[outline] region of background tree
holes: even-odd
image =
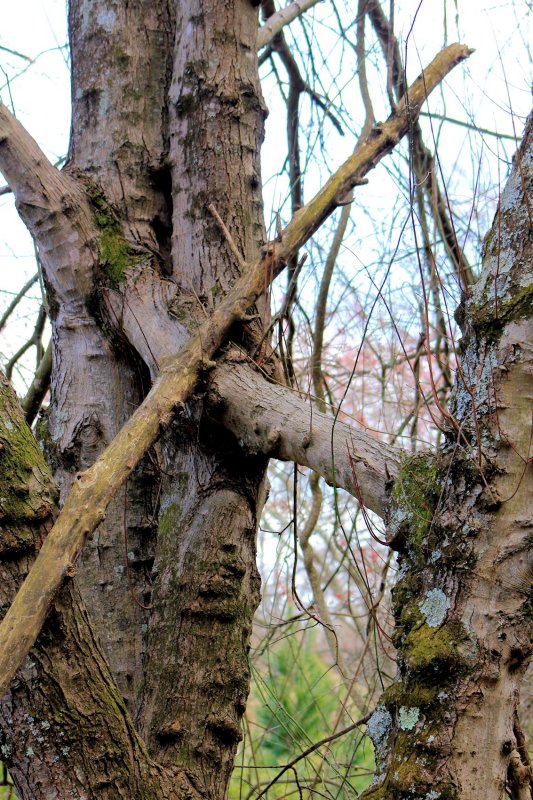
[[[428,148],[418,116],[426,97],[470,51],[460,44],[447,47],[414,80],[394,31],[394,9],[366,0],[356,10],[331,4],[325,17],[313,16],[315,3],[262,4],[263,26],[249,0],[236,0],[221,7],[205,0],[157,3],[72,2],[69,11],[73,116],[68,160],[59,172],[4,105],[0,107],[0,166],[36,244],[46,299],[29,344],[37,349],[39,370],[22,405],[31,424],[50,382],[50,407],[37,426],[48,467],[5,383],[3,391],[2,456],[3,605],[6,610],[46,535],[44,547],[0,629],[0,687],[10,691],[2,705],[3,751],[21,797],[223,797],[233,767],[249,685],[248,643],[260,585],[255,561],[255,532],[266,494],[265,468],[272,455],[313,469],[305,507],[295,466],[289,496],[283,480],[274,477],[269,522],[300,542],[303,570],[291,565],[292,625],[318,626],[343,684],[353,753],[365,723],[376,748],[378,779],[368,797],[479,797],[500,797],[505,785],[513,798],[531,795],[531,770],[517,713],[517,690],[531,651],[527,550],[531,527],[530,129],[526,135],[485,249],[484,266],[475,287],[473,217],[452,215],[439,161]],[[355,276],[351,215],[366,174],[405,137],[405,145],[388,169],[405,196],[404,238],[375,251],[376,266]],[[275,82],[287,104],[287,197],[267,238],[259,162],[265,106],[258,79],[258,48],[271,107]],[[310,741],[306,791],[333,794],[355,791],[351,766],[326,770]],[[352,113],[336,90],[347,68],[326,54],[332,31],[354,59],[361,102]],[[350,140],[343,165],[320,170],[312,145],[330,126]],[[390,547],[399,552],[400,577],[393,596],[394,632],[383,602]],[[358,615],[370,617],[363,650],[339,642],[339,633],[361,632]],[[327,592],[340,588],[349,612],[342,631]],[[431,443],[432,453],[408,457],[395,440],[408,430],[414,450]],[[332,518],[326,523],[319,474],[332,483]],[[270,285],[284,269],[288,280],[270,314]],[[407,255],[418,272],[414,304],[404,293],[414,274],[401,265]],[[462,348],[448,314],[461,297]],[[345,422],[348,414],[388,435],[389,442]],[[244,777],[257,797],[273,781],[249,774]],[[333,343],[352,342],[357,330],[356,353],[336,357]],[[322,741],[327,746],[339,734],[339,714]],[[339,494],[341,486],[359,501],[359,515]],[[41,345],[46,317],[52,326],[52,347]],[[48,537],[59,505],[49,468],[53,468],[63,509]],[[288,25],[294,20],[303,30],[294,47]],[[324,224],[339,206],[329,244]],[[301,728],[286,720],[285,729],[297,742]],[[288,776],[302,792],[295,761]],[[372,512],[387,520],[387,532],[377,528]],[[311,257],[307,266],[298,253],[307,243]],[[380,547],[361,535],[363,522]],[[315,531],[333,531],[320,546]],[[316,310],[309,288],[317,275]],[[389,375],[396,381],[392,397],[385,388]],[[393,184],[380,172],[381,193]],[[23,348],[7,364],[11,375]]]

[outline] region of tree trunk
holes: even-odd
[[[308,465],[382,515],[394,483],[390,520],[391,544],[399,550],[404,575],[394,592],[400,674],[369,722],[383,776],[368,797],[475,797],[476,776],[486,773],[495,799],[509,764],[509,785],[519,798],[526,767],[515,716],[515,693],[526,662],[525,550],[531,526],[531,466],[527,464],[531,425],[530,274],[527,270],[526,197],[531,175],[531,136],[521,152],[495,234],[488,243],[485,275],[466,305],[464,355],[455,399],[457,427],[443,452],[413,459],[401,468],[399,452],[309,409],[303,400],[268,382],[275,370],[265,343],[258,354],[266,379],[242,364],[262,339],[266,287],[348,193],[409,130],[429,92],[470,52],[458,44],[445,49],[399,101],[387,122],[379,124],[272,244],[264,241],[259,156],[265,111],[257,76],[257,2],[230,0],[221,5],[208,0],[72,0],[69,7],[73,118],[69,161],[63,173],[53,170],[21,126],[0,106],[0,160],[22,215],[37,242],[44,271],[53,336],[53,366],[50,411],[38,429],[50,464],[70,519],[60,524],[79,539],[48,537],[34,569],[27,614],[19,618],[19,640],[31,629],[29,649],[54,598],[56,602],[35,646],[1,705],[2,751],[22,798],[163,798],[223,800],[237,748],[249,684],[248,646],[253,615],[260,595],[254,545],[269,455]],[[7,608],[58,513],[52,478],[7,388],[2,384],[1,466],[3,610]],[[77,576],[73,561],[91,533]],[[112,441],[123,461],[104,460]],[[44,587],[48,564],[60,575]],[[274,15],[264,39],[284,15]],[[209,377],[214,355],[222,365]]]
[[[2,730],[1,759],[8,764],[20,798],[133,798],[198,797],[182,769],[164,771],[149,759],[144,742],[138,735],[111,673],[75,581],[70,578],[59,595],[36,644],[0,706],[0,723]],[[57,513],[58,492],[37,442],[27,427],[20,407],[9,384],[0,375],[0,451],[2,459],[2,472],[0,481],[2,546],[1,554],[0,610],[4,612],[26,574]]]
[[[67,172],[83,183],[97,224],[93,244],[71,273],[72,253],[65,255],[65,231],[58,233],[44,262],[53,331],[54,355],[47,447],[64,498],[78,472],[91,465],[146,394],[151,376],[122,336],[117,318],[105,319],[101,299],[104,285],[116,290],[133,261],[172,280],[179,293],[173,308],[191,332],[237,276],[239,267],[212,215],[206,226],[206,205],[212,203],[227,225],[245,260],[254,261],[264,243],[259,158],[264,112],[257,75],[257,12],[247,0],[237,0],[216,11],[210,1],[180,4],[176,20],[173,2],[110,4],[80,0],[70,4],[69,19],[72,59],[73,125]],[[188,774],[204,797],[223,797],[233,762],[248,691],[248,639],[258,598],[259,579],[255,562],[255,539],[267,458],[262,455],[247,456],[232,441],[222,442],[203,423],[202,407],[189,406],[139,467],[111,506],[83,556],[79,574],[81,587],[118,686],[152,754],[163,765],[187,764]],[[22,796],[46,796],[50,786],[44,781],[41,795],[22,770],[12,770]],[[133,781],[124,791],[117,776],[115,789],[127,796],[141,796]],[[168,354],[177,351],[185,339],[182,334]],[[70,766],[74,774],[77,757],[70,750]],[[107,769],[100,758],[94,760],[94,769]],[[27,705],[19,700],[22,717]],[[81,792],[86,782],[77,776]]]
[[[246,0],[239,0],[215,11],[212,2],[180,3],[175,20],[172,2],[119,4],[76,2],[70,6],[71,45],[73,57],[73,125],[69,170],[96,185],[92,199],[101,213],[100,228],[110,242],[101,267],[113,286],[122,279],[118,232],[124,233],[128,246],[179,288],[174,310],[190,330],[237,277],[235,262],[214,219],[206,225],[206,204],[214,203],[246,260],[255,260],[263,243],[259,157],[263,112],[257,75],[257,13]],[[255,538],[266,458],[248,458],[234,446],[221,448],[202,424],[202,410],[189,406],[134,475],[108,512],[83,560],[82,587],[114,674],[152,754],[162,764],[186,763],[207,797],[222,797],[229,778],[248,690],[247,642],[258,597]],[[64,321],[55,324],[56,364],[62,366],[52,383],[51,434],[72,474],[91,463],[146,392],[148,381],[142,365],[118,338],[110,346],[93,321],[90,327],[96,340],[79,386],[80,414],[75,412],[68,365],[78,370],[88,335],[78,312],[72,340],[64,342]],[[73,423],[65,427],[66,408]],[[152,613],[140,607],[151,603]]]
[[[456,428],[448,432],[446,445],[440,453],[412,457],[401,470],[393,491],[388,527],[391,544],[399,552],[400,578],[393,591],[399,671],[396,681],[387,689],[366,728],[375,745],[380,779],[364,795],[365,799],[450,798],[500,800],[506,781],[512,798],[531,797],[531,772],[517,717],[518,689],[532,652],[531,587],[531,541],[533,521],[533,470],[531,462],[533,381],[533,322],[531,312],[531,200],[533,184],[533,120],[531,116],[485,247],[482,275],[458,312],[463,332],[453,405]]]

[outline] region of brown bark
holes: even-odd
[[[109,669],[75,581],[70,578],[61,590],[33,649],[13,681],[9,692],[0,706],[1,754],[15,781],[19,797],[34,800],[41,797],[104,798],[171,798],[194,795],[194,788],[181,770],[164,771],[149,759],[144,743],[137,733]],[[12,390],[0,373],[0,456],[2,460],[0,528],[0,612],[4,612],[27,573],[58,512],[57,502],[59,493],[37,443],[28,427]]]
[[[259,598],[259,578],[255,562],[255,534],[263,501],[262,484],[267,459],[247,457],[236,448],[223,447],[200,427],[201,410],[189,404],[161,441],[163,480],[147,651],[144,668],[147,677],[137,721],[153,755],[164,764],[187,763],[208,797],[222,796],[232,770],[249,683],[248,646],[252,621]],[[191,0],[178,4],[172,78],[169,90],[169,158],[172,187],[172,276],[178,290],[175,309],[191,328],[202,305],[213,310],[242,268],[227,245],[216,219],[206,209],[210,202],[227,226],[242,258],[254,263],[264,242],[259,155],[262,138],[264,109],[258,80],[256,46],[257,12],[246,0],[236,0],[217,7],[204,0]]]
[[[41,626],[55,591],[81,550],[86,538],[101,521],[109,503],[144,455],[170,421],[176,407],[187,400],[196,386],[200,374],[211,367],[210,359],[218,350],[234,324],[247,318],[246,312],[264,292],[266,263],[271,265],[270,278],[275,277],[294,253],[309,237],[346,194],[375,164],[378,159],[389,152],[409,128],[410,122],[432,87],[437,85],[451,68],[469,55],[468,48],[453,44],[437,56],[422,77],[418,78],[408,92],[408,101],[404,98],[398,105],[396,112],[371,135],[330,179],[311,201],[299,211],[282,233],[280,242],[266,248],[266,254],[244,272],[207,320],[178,355],[168,361],[143,404],[139,407],[95,464],[78,477],[52,534],[40,554],[31,577],[26,582],[0,628],[0,662],[2,678],[0,688],[8,684],[11,672],[7,667],[8,660],[13,665],[24,657]],[[34,623],[23,631],[17,628],[19,609],[25,609],[24,616],[28,620],[28,601]],[[18,149],[15,136],[6,136],[9,153]],[[85,513],[74,521],[69,510],[82,507]],[[4,110],[6,129],[14,124]],[[96,361],[100,354],[90,353]],[[21,642],[15,650],[17,638]]]
[[[66,497],[76,473],[88,467],[110,442],[149,390],[150,381],[143,365],[123,343],[103,332],[98,313],[98,286],[108,278],[119,280],[121,261],[141,260],[164,272],[169,272],[170,233],[167,104],[175,29],[174,4],[165,0],[110,3],[77,0],[69,4],[69,33],[72,57],[72,129],[67,170],[82,179],[84,190],[88,185],[91,213],[96,222],[97,256],[90,268],[90,296],[78,291],[79,302],[91,308],[90,319],[78,326],[74,318],[67,337],[60,317],[54,322],[55,361],[61,374],[53,374],[50,431],[59,468],[58,476]],[[145,648],[144,634],[149,614],[133,600],[132,595],[143,605],[149,599],[156,528],[160,477],[156,459],[152,453],[141,463],[119,496],[107,509],[105,518],[81,556],[80,584],[112,669],[130,709],[134,712],[142,680],[142,661]],[[88,332],[96,340],[93,348],[87,348]]]

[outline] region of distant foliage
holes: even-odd
[[[284,766],[324,738],[343,729],[356,719],[359,713],[345,702],[346,688],[326,666],[319,653],[324,644],[322,635],[317,628],[296,632],[291,625],[283,629],[282,638],[257,660],[251,698],[245,721],[244,741],[238,756],[229,795],[230,800],[240,800],[257,797]],[[319,747],[284,773],[264,796],[271,799],[282,797],[329,797],[341,800],[352,798],[369,783],[374,767],[370,743],[360,747],[360,736],[352,733]],[[339,713],[342,701],[346,711]]]

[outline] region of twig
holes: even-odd
[[[50,385],[50,379],[52,367],[52,342],[50,341],[36,371],[35,375],[24,399],[22,400],[21,405],[24,412],[27,424],[31,426],[37,414]]]
[[[47,315],[43,306],[41,306],[32,336],[24,343],[5,365],[5,374],[9,381],[11,380],[13,369],[19,360],[27,351],[30,347],[34,346],[41,352],[42,347],[41,342],[43,331]]]
[[[338,732],[329,736],[325,737],[312,745],[293,759],[280,770],[277,774],[256,797],[255,800],[260,800],[268,791],[286,772],[294,767],[294,765],[321,747],[349,733],[362,725],[366,724],[370,718],[372,714],[370,713]]]
[[[463,127],[464,127],[477,133],[501,139],[509,140],[515,143],[520,142],[520,137],[516,135],[501,133],[479,126],[472,122],[468,122],[460,120],[444,115],[432,112],[420,112],[420,116],[425,118],[434,119]]]
[[[30,64],[33,63],[33,59],[32,59],[24,54],[10,48],[0,45],[0,50],[1,50],[10,54],[14,56],[22,59],[30,63]]]
[[[12,301],[0,319],[0,331],[2,331],[9,317],[13,312],[19,303],[28,291],[38,280],[38,273],[31,277],[21,289]]]
[[[241,273],[245,271],[248,265],[242,256],[231,234],[213,204],[209,204],[208,209],[216,221],[227,243],[239,266]]]

